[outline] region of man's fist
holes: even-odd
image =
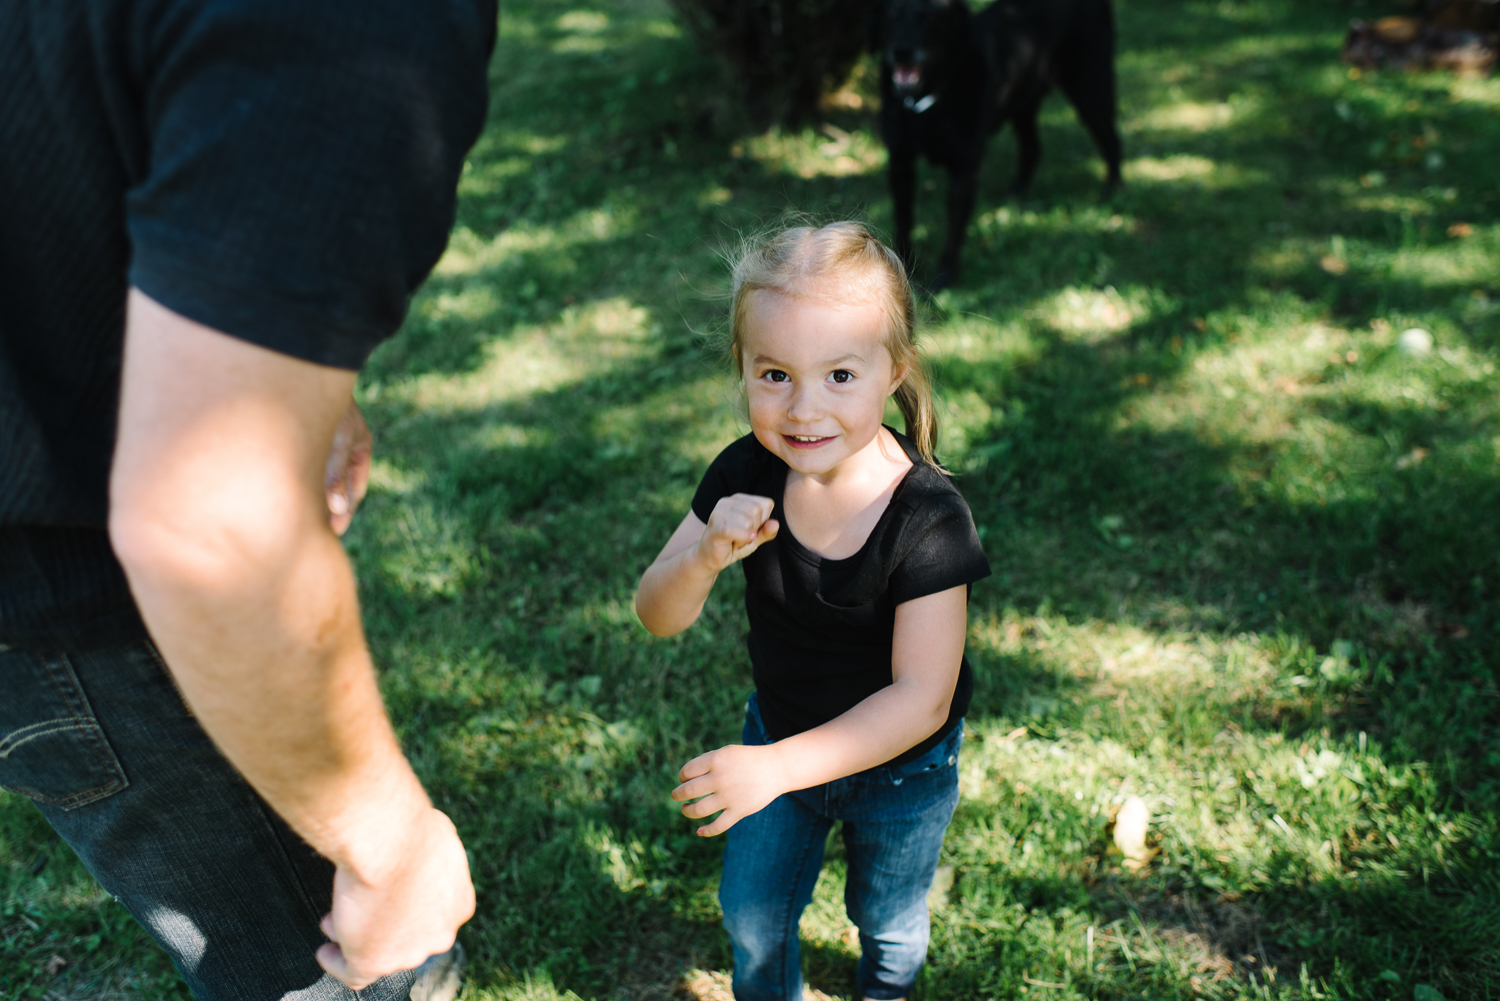
[[[403,835],[390,866],[383,872],[361,876],[342,864],[335,871],[332,911],[322,919],[321,928],[331,941],[317,950],[316,960],[329,973],[357,991],[380,977],[418,966],[430,956],[451,949],[458,929],[474,914],[475,900],[465,850],[448,816],[429,807]]]

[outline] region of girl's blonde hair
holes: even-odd
[[[893,394],[906,422],[906,433],[914,441],[923,459],[937,467],[935,452],[939,428],[932,397],[930,378],[914,341],[915,311],[911,285],[900,257],[857,222],[841,221],[819,227],[805,226],[786,229],[766,239],[748,241],[732,263],[732,311],[729,349],[736,369],[743,379],[745,329],[752,293],[767,291],[804,299],[835,299],[847,303],[876,302],[886,317],[883,342],[896,369],[906,368],[906,376]]]

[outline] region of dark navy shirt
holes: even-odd
[[[746,581],[746,606],[750,627],[748,645],[762,718],[771,736],[777,740],[823,725],[891,683],[895,607],[901,603],[979,580],[990,574],[969,509],[948,476],[922,460],[913,441],[892,431],[913,463],[861,549],[850,557],[830,560],[804,547],[788,529],[783,501],[788,466],[750,434],[728,446],[710,465],[692,501],[692,511],[706,524],[720,498],[742,493],[772,498],[780,532],[741,562]],[[962,661],[947,722],[926,740],[893,759],[897,764],[919,757],[951,732],[965,715],[972,693],[972,671],[966,659]]]
[[[126,296],[130,284],[180,314],[249,342],[315,363],[355,370],[402,323],[408,298],[441,254],[453,219],[456,179],[486,116],[488,58],[494,42],[496,0],[8,0],[0,6],[0,643],[66,647],[133,640],[145,634],[106,535],[108,474],[114,444]]]

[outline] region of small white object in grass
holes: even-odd
[[[933,911],[940,911],[948,906],[950,893],[955,882],[956,872],[953,865],[944,865],[937,868],[927,898],[929,909]]]
[[[1125,857],[1133,861],[1148,861],[1151,854],[1146,847],[1146,837],[1150,813],[1144,801],[1140,796],[1130,796],[1121,806],[1116,816],[1113,836],[1116,845]]]
[[[1399,336],[1397,344],[1399,350],[1408,355],[1415,356],[1423,356],[1431,352],[1433,345],[1432,335],[1425,329],[1414,327],[1404,330]]]

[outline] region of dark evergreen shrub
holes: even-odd
[[[777,123],[795,127],[817,117],[819,96],[842,83],[865,47],[867,15],[872,0],[671,0],[685,26],[724,67],[746,115],[754,126],[762,128]]]

